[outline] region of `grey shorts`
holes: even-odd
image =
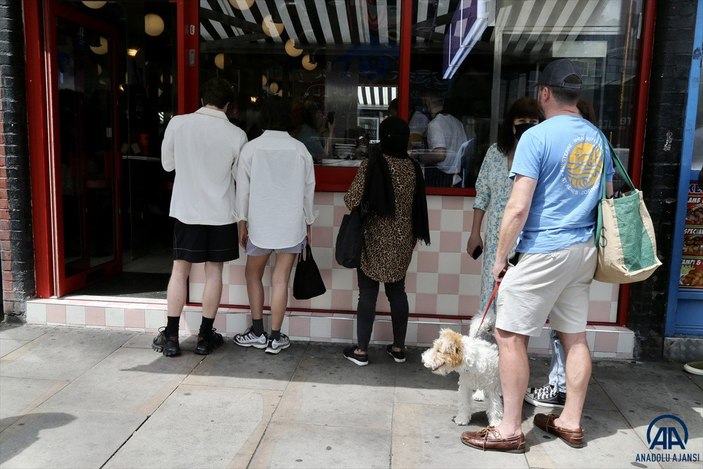
[[[272,253],[282,253],[297,254],[301,253],[306,243],[306,237],[302,242],[295,246],[286,248],[275,249],[261,248],[253,244],[249,238],[247,241],[246,252],[247,256],[262,256],[269,255]]]
[[[585,332],[589,305],[589,292],[596,265],[596,250],[593,240],[550,253],[522,254],[516,266],[509,268],[500,286],[496,301],[496,327],[503,330],[527,336],[539,336],[548,317],[553,330],[569,333]]]

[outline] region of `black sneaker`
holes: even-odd
[[[213,328],[211,333],[209,337],[205,338],[199,335],[196,347],[194,353],[201,355],[206,355],[210,354],[213,350],[223,345],[224,341],[223,336],[215,331],[217,330]]]
[[[386,352],[393,358],[396,363],[404,363],[406,360],[405,355],[403,350],[399,351],[394,351],[393,349],[393,345],[391,344],[386,347]]]
[[[368,365],[368,354],[363,355],[355,353],[357,346],[355,345],[344,349],[343,352],[344,357],[359,366],[364,366]]]
[[[564,407],[566,398],[566,393],[557,391],[556,385],[547,384],[538,388],[529,388],[525,395],[525,401],[535,406],[549,408]]]
[[[169,357],[177,356],[181,354],[181,350],[179,344],[179,340],[177,336],[173,337],[166,337],[166,327],[162,327],[159,329],[159,333],[153,340],[152,345],[152,349],[158,353],[163,353],[164,356]]]

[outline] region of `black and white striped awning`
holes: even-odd
[[[397,87],[393,86],[358,86],[357,89],[358,105],[360,109],[387,109],[391,101],[397,97]]]
[[[316,48],[332,51],[362,46],[398,46],[401,16],[408,13],[410,3],[399,0],[200,0],[200,34],[202,39],[201,50],[206,51],[254,50],[267,48],[276,43],[283,44],[291,38],[299,48]],[[623,11],[627,2],[616,0],[472,0],[486,3],[489,14],[489,27],[494,27],[493,40],[499,32],[504,53],[521,55],[539,51],[544,44],[553,40],[570,41],[582,35],[603,35],[622,34],[629,12]],[[467,1],[455,0],[415,0],[413,4],[413,39],[415,48],[442,48],[454,14]],[[282,25],[280,34],[266,35],[262,25],[269,15],[276,24]],[[635,4],[634,10],[642,8]],[[644,0],[633,0],[637,4]]]
[[[223,50],[275,43],[284,43],[290,38],[301,47],[323,47],[327,49],[363,45],[398,45],[401,16],[403,0],[231,0],[200,0],[200,34],[205,43],[200,48],[206,50]],[[437,41],[437,46],[441,47],[445,26],[449,22],[459,0],[419,0],[413,22],[416,38],[424,43]],[[283,25],[282,33],[269,36],[263,32],[262,24],[269,15],[278,23]],[[251,4],[248,8],[234,8],[231,3],[242,5]]]

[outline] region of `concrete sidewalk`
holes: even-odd
[[[238,348],[228,337],[225,346],[206,357],[194,355],[195,338],[182,341],[183,356],[169,359],[151,350],[152,334],[61,327],[11,326],[3,324],[0,333],[0,468],[266,468],[463,468],[700,468],[703,454],[703,377],[686,374],[678,363],[596,362],[585,409],[586,448],[574,449],[531,425],[536,409],[526,404],[524,427],[529,451],[520,455],[478,451],[460,444],[459,434],[465,430],[486,426],[485,412],[476,412],[469,427],[458,427],[450,420],[455,413],[457,376],[441,377],[432,374],[420,364],[421,349],[409,349],[407,363],[395,364],[380,346],[371,349],[370,366],[358,367],[341,357],[342,344],[295,343],[275,357],[258,350]],[[684,425],[689,438],[673,449],[648,450],[647,435],[650,422],[664,414],[674,414],[680,421],[665,417],[649,432],[652,439],[660,426],[684,439]],[[548,358],[531,359],[532,385],[542,385],[547,377]],[[698,462],[678,462],[680,455]]]

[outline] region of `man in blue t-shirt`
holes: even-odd
[[[496,302],[496,337],[499,348],[500,372],[504,402],[504,418],[498,426],[462,434],[462,441],[467,445],[485,450],[520,452],[525,451],[525,437],[521,430],[522,405],[529,378],[528,339],[541,335],[543,324],[549,317],[551,327],[559,333],[566,355],[567,398],[561,415],[536,414],[534,424],[539,428],[555,435],[574,448],[584,446],[580,421],[591,371],[591,360],[585,332],[589,300],[589,290],[596,265],[596,251],[594,236],[598,202],[602,191],[602,170],[606,168],[606,193],[611,196],[613,169],[611,155],[597,128],[582,118],[576,105],[580,95],[581,77],[575,65],[569,59],[559,59],[547,65],[538,78],[538,102],[547,120],[525,132],[518,143],[511,171],[515,181],[502,220],[493,275],[501,285]],[[517,241],[519,262],[508,270],[508,256]]]

